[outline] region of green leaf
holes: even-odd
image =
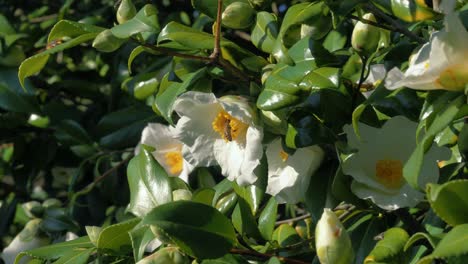
[[[164,169],[154,158],[150,152],[143,147],[140,154],[131,159],[127,168],[127,173],[130,191],[130,203],[128,207],[128,210],[137,216],[142,217],[159,205],[167,203],[172,201],[172,192],[169,177]]]
[[[137,219],[132,219],[125,222],[120,223],[109,226],[105,228],[100,232],[99,237],[97,241],[97,249],[108,249],[112,250],[116,252],[123,252],[131,249],[132,244],[129,232],[140,222],[140,218],[135,218]]]
[[[421,259],[417,264],[425,264],[432,263],[432,260],[437,259],[443,259],[460,256],[468,253],[468,224],[463,224],[455,227],[449,232],[445,235],[431,254]]]
[[[19,68],[18,75],[19,80],[22,87],[24,87],[24,79],[35,74],[42,70],[51,55],[64,50],[78,45],[84,42],[94,39],[99,33],[86,33],[56,46],[38,54],[28,58],[22,62]]]
[[[336,137],[332,130],[331,130],[322,123],[314,116],[307,112],[301,111],[296,111],[290,115],[290,118],[286,135],[286,145],[291,148],[297,148],[309,146],[324,143],[333,143],[336,139]]]
[[[127,91],[135,97],[136,99],[143,100],[156,92],[159,86],[159,82],[157,78],[157,72],[148,72],[131,77],[125,80],[121,85],[122,89]]]
[[[137,46],[137,47],[133,49],[129,56],[127,64],[129,74],[132,74],[131,66],[135,58],[143,52],[152,53],[150,54],[156,55],[160,55],[161,53],[154,51],[154,50],[144,46]]]
[[[226,254],[233,246],[236,242],[236,237],[234,229],[229,219],[212,207],[201,203],[186,201],[177,201],[159,206],[146,215],[142,221],[141,225],[152,225],[156,229],[158,233],[163,233],[172,243],[177,245],[180,249],[189,255],[194,257],[203,259],[208,258],[217,258]]]
[[[364,263],[401,263],[405,263],[405,257],[403,251],[405,245],[409,238],[408,232],[401,228],[395,227],[387,230],[384,234],[383,239],[379,241],[364,261]]]
[[[204,260],[200,263],[203,264],[249,264],[249,262],[245,259],[238,255],[227,254],[220,258]]]
[[[90,33],[99,33],[105,29],[105,28],[100,27],[88,24],[81,23],[67,20],[61,20],[56,23],[49,34],[48,39],[48,43],[59,40],[62,40],[63,37],[73,38]]]
[[[95,250],[94,248],[86,249],[78,248],[76,248],[66,254],[53,263],[54,264],[84,264],[88,263],[88,260],[90,256]]]
[[[133,254],[135,262],[136,263],[140,260],[141,260],[144,254],[146,246],[153,240],[156,238],[156,237],[148,226],[145,226],[140,228],[134,229],[129,232],[131,240],[133,250]]]
[[[32,96],[24,91],[13,90],[15,89],[13,87],[11,88],[4,83],[0,83],[0,108],[10,111],[24,113],[31,113],[35,112],[36,113],[40,111]]]
[[[171,85],[165,90],[160,94],[158,94],[156,98],[155,103],[158,109],[166,120],[170,123],[172,123],[172,119],[171,117],[173,109],[173,105],[178,96],[183,93],[189,90],[195,83],[201,79],[206,76],[206,67],[200,69],[195,72],[183,76],[184,80],[182,83],[175,83]]]
[[[213,198],[215,194],[215,190],[214,190],[210,188],[201,188],[199,189],[198,189],[194,192],[192,197],[192,201],[197,202],[203,203],[207,205],[211,205],[213,201]]]
[[[146,257],[137,263],[138,264],[190,264],[189,260],[187,256],[182,254],[181,253],[176,247],[166,247],[160,249],[156,252],[151,255]]]
[[[97,241],[102,230],[102,228],[98,226],[85,226],[86,232],[92,243],[95,245],[97,244]]]
[[[276,221],[278,206],[278,204],[275,198],[271,197],[260,214],[258,222],[258,228],[262,236],[265,240],[269,241],[271,240],[275,225]]]
[[[121,109],[117,111],[109,113],[101,118],[98,123],[97,128],[99,136],[100,136],[99,145],[106,147],[106,148],[119,149],[136,145],[139,141],[141,136],[141,132],[148,122],[155,121],[158,119],[151,110],[144,106],[135,105],[130,107]]]
[[[468,187],[468,180],[454,180],[441,185],[431,183],[427,185],[426,190],[427,198],[436,214],[451,226],[456,226],[462,224],[468,223],[468,194],[466,191]]]
[[[232,223],[237,231],[241,234],[250,236],[257,239],[261,239],[261,236],[255,217],[252,213],[251,209],[245,199],[238,197],[238,202],[232,214]]]
[[[197,10],[203,13],[212,18],[216,18],[218,1],[216,0],[192,0],[192,6]],[[229,5],[234,2],[239,2],[248,3],[248,1],[246,0],[226,0],[221,3],[223,3],[222,10],[223,10]]]
[[[254,45],[259,49],[267,53],[271,53],[273,51],[273,47],[278,34],[277,17],[273,14],[266,12],[262,11],[257,13],[256,22],[251,34],[251,40]]]
[[[280,246],[284,247],[301,242],[302,240],[294,228],[290,225],[286,224],[281,224],[283,225],[278,226],[273,233],[272,238],[272,240],[277,241]]]
[[[257,100],[257,107],[263,110],[276,110],[299,103],[303,98],[309,94],[308,89],[304,90],[299,84],[304,77],[310,70],[314,66],[313,61],[304,61],[290,67],[289,65],[280,63],[275,66],[265,82],[264,87]]]
[[[85,237],[81,237],[77,239],[61,243],[51,245],[34,249],[21,252],[15,259],[15,264],[19,263],[22,257],[29,256],[34,258],[47,259],[51,260],[59,258],[67,254],[77,248],[85,248],[89,249],[94,247],[93,243],[89,239],[87,236]]]
[[[92,140],[84,128],[77,122],[73,120],[62,120],[57,127],[55,134],[58,140],[64,144],[69,145],[92,144]]]
[[[115,26],[111,29],[112,34],[119,38],[125,39],[130,37],[138,33],[149,32],[154,33],[158,33],[160,30],[160,26],[158,20],[158,11],[155,5],[147,4],[131,19],[122,24]]]

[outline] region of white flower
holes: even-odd
[[[152,153],[154,157],[170,176],[178,177],[188,183],[188,176],[194,167],[183,158],[182,153],[184,146],[179,140],[175,138],[176,130],[174,127],[164,125],[157,123],[150,123],[143,130],[140,143],[156,148]]]
[[[364,82],[362,84],[361,88],[363,95],[367,98],[374,92],[375,88],[377,88],[384,79],[386,75],[386,72],[384,64],[375,64],[370,66],[370,71],[368,76]]]
[[[320,219],[317,223],[315,231],[315,236],[317,257],[318,257],[321,264],[347,264],[354,263],[354,253],[350,238],[344,227],[334,212],[327,208],[324,208],[324,211]]]
[[[45,238],[39,237],[38,233],[40,224],[42,220],[40,219],[33,219],[28,222],[23,229],[12,241],[3,251],[0,255],[5,263],[14,263],[16,257],[20,252],[29,250],[37,248],[49,244],[49,239]],[[27,263],[32,259],[29,257],[23,257],[19,263],[22,264]]]
[[[318,168],[323,160],[324,154],[323,150],[316,145],[297,149],[294,154],[290,155],[283,150],[280,137],[267,145],[266,153],[268,164],[268,183],[266,192],[274,196],[279,203],[287,203],[294,204],[303,200],[305,194],[309,186],[310,178]]]
[[[353,129],[349,124],[343,128],[347,135],[348,144],[357,151],[342,162],[343,172],[355,178],[350,188],[360,199],[369,199],[381,208],[388,210],[395,210],[402,207],[413,207],[423,199],[424,194],[412,188],[405,180],[403,173],[403,168],[416,146],[416,141],[415,137],[417,124],[400,115],[387,121],[382,128],[375,128],[359,123],[360,141],[355,135]],[[437,160],[444,160],[450,158],[450,152],[445,148],[433,146],[425,155],[421,173],[418,179],[418,184],[423,190],[427,183],[436,182],[439,176]]]
[[[421,90],[427,90],[440,89],[456,91],[462,91],[468,83],[468,33],[461,21],[456,13],[451,13],[446,15],[444,20],[445,28],[438,32],[432,33],[429,43],[424,44],[414,57],[410,58],[408,70],[403,74],[399,69],[395,68],[389,71],[385,84],[387,89],[396,89],[404,86],[409,88]]]
[[[220,165],[223,175],[227,176],[229,180],[234,181],[241,185],[252,184],[258,179],[253,170],[259,165],[263,152],[262,146],[263,130],[257,123],[257,114],[245,98],[237,96],[227,96],[217,99],[213,93],[187,92],[179,97],[174,104],[174,109],[181,117],[177,123],[178,137],[187,147],[184,151],[184,158],[192,164],[199,166],[205,166]]]

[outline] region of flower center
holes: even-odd
[[[164,157],[165,157],[165,161],[166,163],[169,167],[169,171],[170,173],[175,175],[180,174],[183,168],[183,159],[182,155],[180,151],[170,151],[172,152],[167,152]]]
[[[283,150],[282,149],[279,153],[280,156],[283,162],[286,162],[289,156],[288,153],[287,153]]]
[[[219,133],[220,135],[226,142],[236,140],[239,136],[245,132],[248,127],[248,125],[235,118],[230,115],[225,111],[220,111],[212,123],[213,130]]]
[[[439,77],[436,81],[436,83],[440,84],[442,86],[447,89],[454,90],[456,90],[463,89],[468,82],[468,65],[464,64],[454,64],[456,65],[452,65],[444,70],[439,76]]]
[[[376,164],[376,176],[380,183],[389,188],[396,189],[401,187],[403,183],[403,163],[399,160],[378,160]]]

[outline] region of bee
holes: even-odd
[[[58,45],[62,43],[63,41],[59,39],[55,40],[54,40],[50,42],[46,45],[46,50],[53,48]]]
[[[376,88],[373,84],[369,83],[363,83],[362,85],[361,83],[360,90],[362,92],[366,92],[374,90]]]
[[[230,120],[228,118],[224,124],[223,130],[223,134],[226,140],[231,141],[232,141],[232,137],[231,130],[232,129],[230,124]]]

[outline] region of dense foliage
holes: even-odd
[[[338,263],[468,263],[468,35],[468,3],[464,0],[348,0],[295,1],[277,0],[181,0],[21,1],[7,0],[0,2],[0,248],[4,263],[234,263]]]

